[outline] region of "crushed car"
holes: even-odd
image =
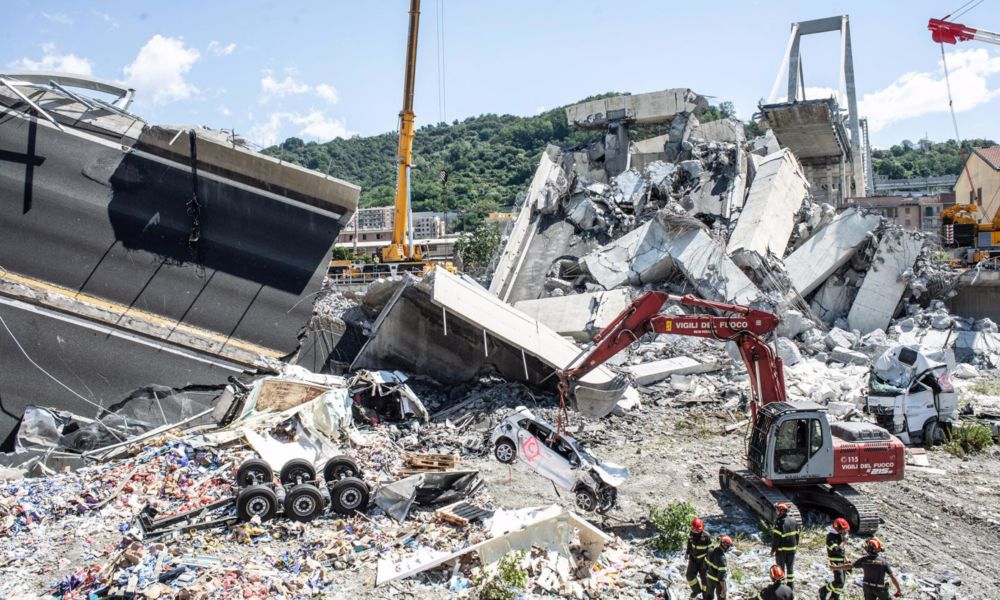
[[[948,427],[958,420],[958,397],[952,385],[947,364],[932,360],[915,348],[904,346],[894,346],[885,351],[872,366],[865,411],[873,415],[879,425],[895,435],[906,445],[917,444],[931,445],[943,442]]]
[[[541,475],[549,479],[557,486],[574,493],[577,507],[586,512],[605,512],[617,505],[617,489],[628,477],[628,468],[613,463],[600,461],[584,449],[569,435],[559,434],[553,425],[537,417],[528,408],[522,406],[500,422],[491,435],[491,442],[495,458],[502,463],[510,464],[519,459]]]
[[[384,421],[397,422],[415,418],[426,423],[430,415],[418,397],[406,383],[408,376],[398,371],[373,371],[359,370],[348,383],[350,396],[353,400],[352,412],[356,421],[374,425]]]

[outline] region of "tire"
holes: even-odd
[[[332,484],[344,478],[359,478],[361,473],[360,469],[357,463],[349,457],[341,455],[331,458],[325,465],[323,469],[324,478],[327,484]]]
[[[276,494],[270,487],[262,485],[252,485],[241,490],[237,497],[237,513],[240,521],[249,521],[252,517],[257,516],[263,521],[269,520],[277,514],[278,502]]]
[[[576,490],[575,495],[576,506],[582,511],[587,512],[594,512],[598,506],[598,500],[596,494],[590,489],[581,487]]]
[[[943,443],[944,439],[944,432],[937,419],[933,418],[927,421],[923,428],[923,442],[924,446],[929,447]]]
[[[284,501],[284,515],[288,518],[299,521],[309,521],[320,514],[324,508],[324,502],[322,494],[318,488],[310,483],[294,486],[287,494]]]
[[[304,459],[294,459],[285,463],[280,472],[279,479],[283,485],[302,483],[316,480],[316,471],[310,462]]]
[[[511,464],[516,460],[517,454],[515,444],[507,438],[502,438],[496,442],[494,449],[494,457],[500,462],[506,464]]]
[[[367,485],[359,479],[351,477],[338,481],[330,487],[331,503],[333,509],[336,513],[347,515],[352,514],[356,511],[362,511],[367,508],[369,501],[369,490]]]
[[[250,459],[243,462],[239,467],[236,474],[236,483],[239,488],[243,488],[256,485],[271,483],[273,479],[273,472],[270,466],[267,462],[260,459]]]

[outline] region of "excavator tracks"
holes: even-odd
[[[794,505],[789,515],[801,528],[802,520],[799,506],[813,508],[829,514],[842,516],[848,520],[854,535],[871,536],[877,531],[880,521],[875,505],[872,501],[849,485],[814,485],[774,488],[764,485],[758,477],[748,470],[722,467],[719,474],[721,488],[732,493],[746,504],[757,517],[771,523],[776,517],[774,506],[779,502],[788,502]]]
[[[814,485],[791,488],[785,490],[796,502],[805,506],[816,508],[832,515],[840,515],[847,519],[850,524],[853,535],[860,536],[871,536],[876,532],[880,524],[880,520],[877,509],[871,500],[849,485]]]
[[[787,518],[793,521],[796,528],[800,528],[802,523],[800,511],[792,499],[785,495],[782,490],[765,486],[756,475],[746,469],[722,467],[719,473],[720,485],[722,489],[728,491],[744,502],[757,517],[768,524],[773,523],[776,517],[775,505],[782,501],[793,505]]]

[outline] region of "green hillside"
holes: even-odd
[[[906,139],[900,144],[894,145],[887,149],[872,149],[872,165],[876,176],[894,179],[902,179],[941,176],[946,175],[958,175],[962,169],[962,162],[958,144],[953,139],[940,143],[935,143],[928,140],[922,140],[916,144]],[[963,142],[962,147],[967,155],[972,147],[990,146],[995,144],[992,140],[973,139]]]
[[[417,130],[414,143],[414,169],[412,175],[412,198],[415,211],[466,211],[470,216],[469,225],[475,225],[486,212],[513,205],[524,192],[532,176],[540,155],[548,142],[565,147],[577,147],[600,138],[604,133],[575,131],[567,125],[563,106],[531,117],[487,114],[447,124],[425,125]],[[308,142],[294,137],[264,152],[357,184],[362,187],[361,207],[392,205],[396,181],[395,164],[397,133],[389,132],[377,136],[337,139],[324,143]],[[960,173],[961,163],[956,142],[914,144],[907,141],[887,149],[873,150],[873,165],[876,175],[894,178],[929,176]],[[699,115],[704,123],[733,113],[732,104],[724,101]],[[632,140],[666,133],[667,125],[633,130]],[[759,131],[753,123],[746,125],[749,136]],[[447,185],[440,182],[440,171],[447,171]],[[965,146],[989,143],[984,140],[970,140]]]
[[[495,208],[511,206],[525,190],[533,174],[542,151],[548,143],[569,147],[580,146],[602,137],[602,132],[584,132],[572,130],[566,122],[564,106],[530,117],[487,114],[447,124],[426,125],[419,128],[415,137],[412,199],[415,211],[467,211],[478,216]],[[390,205],[393,201],[396,177],[394,161],[398,134],[390,132],[376,136],[334,140],[324,143],[306,142],[294,137],[264,152],[363,186],[361,207]],[[723,103],[720,107],[712,107],[701,116],[704,122],[731,113],[731,103]],[[636,129],[633,140],[664,133],[667,126]],[[447,172],[447,186],[441,184],[439,175],[442,170]],[[616,94],[604,94],[586,99],[598,98]]]
[[[531,179],[539,157],[547,142],[569,147],[600,138],[600,132],[572,132],[566,123],[564,111],[560,108],[533,117],[487,114],[448,124],[426,125],[417,130],[414,142],[414,164],[411,193],[415,210],[447,211],[474,208],[483,209],[512,205]],[[335,140],[325,143],[305,143],[297,138],[291,138],[265,152],[361,185],[362,189],[361,207],[391,205],[394,196],[396,176],[395,165],[397,133],[391,132],[375,136]],[[447,171],[447,185],[442,185],[439,175],[442,170]]]

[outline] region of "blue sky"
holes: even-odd
[[[850,14],[858,93],[875,145],[885,146],[905,140],[954,138],[944,90],[940,51],[926,29],[927,18],[943,16],[962,2],[791,2],[749,1],[683,2],[633,0],[625,4],[591,0],[482,2],[467,0],[423,0],[415,102],[418,125],[494,112],[527,115],[606,91],[644,92],[673,87],[689,87],[700,93],[736,103],[739,116],[746,119],[769,94],[785,49],[791,22],[843,14]],[[139,90],[134,110],[152,122],[230,128],[264,145],[292,135],[323,141],[335,136],[368,135],[394,130],[400,106],[408,4],[407,0],[239,2],[56,2],[8,0],[0,46],[0,65],[8,69],[71,70],[131,83]],[[1000,46],[969,42],[947,48],[961,136],[1000,138]],[[804,39],[802,49],[808,96],[827,95],[838,86],[838,35],[827,34]],[[1000,32],[1000,0],[987,0],[959,21],[971,26]],[[438,21],[443,14],[444,95],[439,94]]]

